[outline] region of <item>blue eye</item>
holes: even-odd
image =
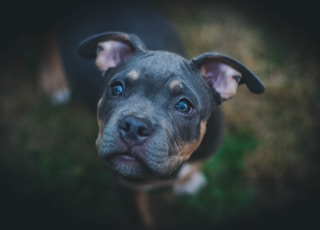
[[[186,99],[182,99],[176,104],[175,108],[176,110],[182,113],[188,114],[192,112],[193,111],[193,107],[191,103],[191,102]]]
[[[122,96],[123,92],[123,87],[121,83],[119,82],[114,83],[111,87],[112,93],[112,95],[117,96]]]

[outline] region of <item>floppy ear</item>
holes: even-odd
[[[265,88],[262,82],[258,79],[259,78],[237,60],[217,52],[208,52],[196,57],[191,60],[191,65],[198,70],[203,77],[208,83],[219,95],[222,101],[227,100],[231,98],[235,95],[237,88],[239,84],[246,84],[249,90],[254,93],[258,94],[263,93]]]
[[[80,43],[78,47],[78,52],[81,57],[95,59],[96,65],[100,71],[105,72],[110,68],[114,67],[125,61],[129,58],[136,52],[143,51],[145,47],[144,43],[140,39],[140,38],[133,34],[128,34],[120,32],[107,32],[99,34],[90,37]]]

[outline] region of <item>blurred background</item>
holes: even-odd
[[[207,51],[215,50],[237,58],[259,76],[266,85],[266,92],[261,95],[252,95],[243,85],[238,91],[237,97],[222,105],[225,116],[225,138],[219,153],[203,165],[208,184],[196,197],[175,197],[169,189],[162,189],[151,193],[152,210],[161,227],[169,229],[230,229],[235,227],[256,229],[318,226],[319,188],[319,118],[320,106],[318,44],[320,38],[314,5],[295,3],[282,4],[278,1],[261,2],[257,1],[177,1],[153,0],[152,2],[171,22],[180,35],[185,46],[187,59]],[[122,229],[124,220],[110,185],[111,176],[102,162],[97,156],[94,144],[97,134],[96,116],[79,101],[73,100],[65,105],[53,106],[41,92],[37,76],[39,61],[39,46],[43,34],[50,26],[56,15],[74,4],[81,4],[81,1],[67,0],[63,2],[58,1],[9,3],[1,9],[0,95],[0,205],[1,211],[0,226],[44,228],[69,226],[80,227]]]

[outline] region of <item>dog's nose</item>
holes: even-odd
[[[148,120],[141,118],[133,116],[126,116],[120,121],[119,126],[120,134],[122,138],[127,144],[132,145],[139,145],[143,144],[146,139],[151,135],[153,131],[151,123]]]

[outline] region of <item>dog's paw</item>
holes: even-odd
[[[173,190],[175,194],[180,195],[194,195],[198,193],[206,184],[206,179],[202,172],[199,169],[198,165],[194,166],[195,165],[185,164],[182,168],[178,176],[178,180],[173,184]]]

